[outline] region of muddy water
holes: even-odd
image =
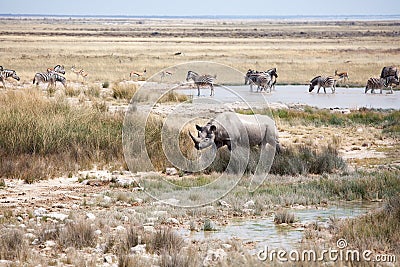
[[[255,247],[254,252],[267,246],[272,249],[289,249],[296,248],[303,236],[305,227],[300,227],[284,226],[276,225],[273,221],[273,215],[267,218],[246,220],[237,220],[224,227],[220,227],[217,231],[207,232],[202,231],[196,232],[182,229],[181,234],[186,238],[192,240],[211,240],[215,239],[226,240],[237,238],[244,242],[255,242]],[[341,202],[336,205],[332,205],[327,208],[321,209],[290,209],[289,211],[295,214],[296,220],[301,224],[308,224],[317,222],[322,226],[328,226],[329,217],[344,218],[351,218],[365,214],[380,207],[382,203],[348,202]]]
[[[215,93],[214,100],[224,103],[239,102],[245,101],[251,103],[263,103],[267,102],[272,103],[297,104],[303,104],[319,108],[342,108],[357,109],[363,107],[372,108],[395,109],[400,109],[400,92],[396,91],[392,94],[388,94],[389,90],[384,90],[381,95],[377,89],[375,94],[368,93],[364,93],[365,88],[336,88],[336,93],[332,94],[330,88],[325,95],[322,87],[318,95],[315,90],[309,94],[308,90],[308,86],[302,85],[284,85],[276,86],[276,90],[271,93],[264,93],[250,92],[249,86],[241,86],[215,87]],[[204,98],[209,97],[210,91],[209,87],[202,89],[200,98]],[[191,89],[187,90],[182,90],[185,94],[192,95],[197,99],[197,89]],[[254,86],[253,90],[256,90],[256,86]]]

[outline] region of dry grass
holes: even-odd
[[[117,160],[122,166],[122,122],[123,116],[119,114],[107,114],[95,108],[83,107],[75,107],[60,99],[47,99],[34,89],[26,91],[10,91],[0,96],[0,141],[1,145],[0,152],[1,156],[0,163],[0,176],[20,178],[28,182],[48,177],[65,172],[75,171],[77,167],[90,166],[94,163],[106,163]]]
[[[116,82],[129,79],[129,71],[147,69],[148,78],[162,69],[179,63],[196,60],[210,60],[231,66],[244,72],[249,68],[262,70],[277,66],[279,75],[278,83],[304,84],[318,74],[333,75],[336,69],[349,72],[351,85],[364,85],[370,76],[379,76],[382,66],[395,64],[400,61],[399,46],[399,36],[396,30],[398,22],[297,22],[245,21],[206,21],[188,20],[183,24],[175,20],[143,20],[142,25],[133,19],[107,25],[107,20],[97,20],[83,21],[79,19],[67,20],[17,20],[1,19],[3,27],[0,31],[2,47],[7,53],[2,54],[2,66],[16,69],[23,82],[31,81],[34,74],[56,64],[64,64],[67,70],[66,77],[68,81],[76,81],[76,76],[69,70],[72,65],[78,65],[89,73],[88,82],[99,81]],[[180,56],[173,55],[177,52],[182,52]],[[172,81],[179,78],[171,76]]]

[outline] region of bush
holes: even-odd
[[[286,224],[294,223],[295,221],[295,216],[293,213],[289,212],[286,210],[280,210],[275,213],[274,222],[277,224],[288,223]]]
[[[93,247],[96,243],[94,230],[91,225],[87,223],[87,221],[81,220],[77,222],[71,222],[66,224],[65,227],[60,230],[59,239],[59,243],[62,247],[66,248],[68,247],[72,247],[80,249],[86,247]]]

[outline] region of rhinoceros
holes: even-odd
[[[244,115],[231,112],[226,112],[218,115],[204,126],[195,125],[198,132],[198,137],[193,136],[189,130],[189,134],[194,143],[197,150],[202,150],[214,144],[217,149],[226,145],[230,151],[237,146],[251,147],[256,146],[264,147],[268,144],[275,148],[278,153],[280,148],[277,131],[274,121],[268,116],[256,114],[257,115]]]
[[[193,136],[189,130],[189,134],[194,143],[197,150],[201,150],[211,146],[220,148],[226,145],[231,152],[232,162],[236,162],[226,168],[227,172],[233,171],[237,173],[244,173],[246,167],[249,163],[249,156],[250,147],[256,146],[260,147],[260,152],[258,162],[253,174],[250,178],[248,189],[251,192],[255,191],[263,182],[273,162],[275,153],[280,151],[277,130],[274,122],[270,117],[263,115],[243,115],[232,112],[226,112],[218,115],[204,126],[195,125],[198,132],[198,137]]]

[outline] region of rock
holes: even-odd
[[[48,247],[52,247],[56,246],[56,242],[52,240],[48,240],[45,242],[45,246]]]
[[[102,231],[98,229],[99,230],[95,230],[94,233],[96,235],[101,235],[102,233]]]
[[[165,221],[168,223],[173,224],[179,224],[179,221],[175,218],[169,218]]]
[[[136,245],[137,246],[131,248],[130,251],[131,253],[136,254],[142,255],[146,253],[146,244],[140,244]]]
[[[227,201],[222,200],[219,200],[219,204],[224,207],[229,208],[232,206],[230,205],[226,202]]]
[[[104,258],[104,262],[111,264],[119,262],[118,261],[117,256],[112,254],[110,255],[105,255]]]
[[[87,214],[86,212],[86,218],[89,220],[93,221],[97,218],[96,217],[93,213],[88,212]]]
[[[227,254],[222,248],[214,250],[210,249],[207,252],[207,254],[203,261],[203,266],[209,266],[216,265],[221,262],[226,258]]]
[[[177,175],[178,171],[174,168],[173,167],[171,168],[166,168],[166,175]]]
[[[41,208],[36,209],[33,211],[33,215],[36,217],[41,217],[48,213],[48,212],[45,208],[39,207]]]
[[[23,221],[23,218],[20,216],[18,216],[17,219],[20,223],[21,222]]]
[[[255,210],[253,209],[246,208],[248,209],[243,209],[242,212],[247,215],[253,215],[255,212]]]
[[[104,195],[103,197],[103,201],[106,203],[111,203],[112,202],[112,198],[108,196]]]
[[[37,245],[41,243],[40,242],[38,238],[37,238],[33,240],[31,244],[33,245]]]
[[[125,227],[124,227],[120,225],[116,227],[115,230],[119,232],[125,231],[126,230]]]
[[[67,218],[68,218],[69,215],[68,215],[61,213],[53,212],[46,215],[46,216],[53,219],[61,221],[63,221]]]
[[[255,206],[255,202],[252,200],[250,200],[246,202],[243,206],[246,210],[247,209],[251,208]]]
[[[232,248],[232,245],[225,243],[226,244],[222,244],[221,246],[226,249],[228,249]]]

